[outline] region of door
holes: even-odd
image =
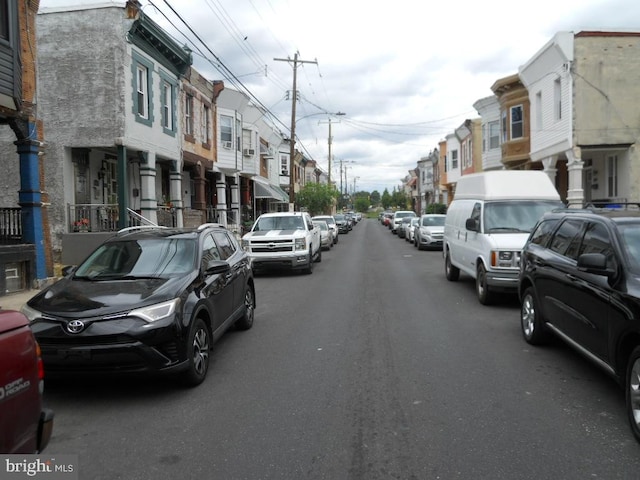
[[[221,231],[212,233],[220,254],[220,259],[228,262],[231,268],[229,282],[233,290],[233,300],[230,309],[230,314],[235,313],[239,308],[243,306],[245,293],[246,273],[248,266],[248,257],[244,255],[239,246],[226,231]]]
[[[205,271],[210,260],[221,260],[221,254],[211,234],[207,234],[203,240],[203,249],[201,267],[204,277],[204,287],[201,294],[202,298],[208,305],[213,316],[212,321],[212,331],[215,333],[231,315],[234,301],[233,285],[230,272],[223,274],[206,274]]]

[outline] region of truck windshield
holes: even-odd
[[[286,216],[281,217],[265,217],[258,220],[253,230],[254,231],[285,230],[289,230],[304,229],[302,217]]]
[[[485,203],[484,219],[484,231],[487,233],[529,233],[533,228],[540,217],[548,211],[558,208],[564,208],[564,203],[557,201],[515,201],[495,202]]]

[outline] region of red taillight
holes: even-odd
[[[39,345],[36,341],[37,368],[38,366],[38,376],[39,380],[43,380],[44,378],[44,368],[42,359],[41,354],[41,350]]]

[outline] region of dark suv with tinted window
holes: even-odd
[[[214,341],[233,325],[242,330],[251,328],[254,319],[255,297],[253,273],[250,259],[232,232],[216,224],[204,224],[197,228],[134,227],[122,231],[102,244],[82,263],[68,272],[63,278],[28,301],[22,311],[31,319],[31,327],[41,347],[45,371],[49,374],[149,372],[179,372],[183,380],[192,385],[200,384],[207,374],[210,350]]]
[[[521,325],[524,338],[530,344],[540,344],[550,335],[557,336],[616,378],[625,389],[627,413],[633,433],[640,442],[640,210],[622,207],[617,209],[575,210],[570,209],[545,214],[533,230],[523,250],[519,280],[519,294],[521,302]]]

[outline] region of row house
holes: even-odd
[[[186,194],[190,196],[190,174],[184,172],[183,145],[198,144],[202,148],[187,149],[187,168],[194,171],[198,161],[205,165],[213,161],[215,152],[202,136],[202,124],[211,123],[213,117],[196,116],[195,102],[205,98],[212,105],[211,91],[197,92],[198,82],[184,88],[193,60],[190,51],[177,44],[156,24],[140,11],[138,1],[45,8],[37,16],[38,84],[38,111],[44,126],[46,188],[50,198],[49,219],[55,260],[64,264],[76,263],[109,233],[120,227],[143,223],[182,225]],[[72,234],[89,230],[95,234],[93,241]]]
[[[461,175],[484,170],[509,169],[535,169],[545,171],[553,181],[562,199],[570,206],[640,203],[640,153],[636,146],[640,122],[633,99],[640,96],[640,84],[633,79],[637,76],[637,53],[640,46],[640,32],[598,31],[559,32],[514,74],[496,80],[491,87],[493,95],[477,100],[473,105],[480,117],[465,122],[439,142],[439,186],[442,202],[448,204],[455,193],[455,184]]]
[[[418,191],[419,201],[416,206],[417,208],[416,213],[421,214],[426,213],[429,205],[440,202],[440,190],[436,187],[440,184],[438,167],[439,155],[438,149],[433,149],[427,156],[423,157],[417,162],[418,182]]]
[[[640,47],[640,32],[581,31],[576,33],[570,32],[559,32],[519,69],[519,75],[528,91],[531,104],[531,161],[538,163],[553,178],[570,206],[579,206],[585,203],[640,202],[640,152],[637,146],[640,118],[637,114],[637,106],[633,100],[640,97],[640,85],[636,80],[639,68],[637,60]]]
[[[39,1],[21,2],[2,1],[0,5],[0,159],[3,171],[0,192],[0,295],[29,288],[39,280],[51,276],[52,260],[49,253],[50,239],[41,226],[47,222],[46,212],[43,207],[49,200],[42,192],[42,133],[36,100],[36,51],[28,47],[35,44],[35,19],[39,6]]]

